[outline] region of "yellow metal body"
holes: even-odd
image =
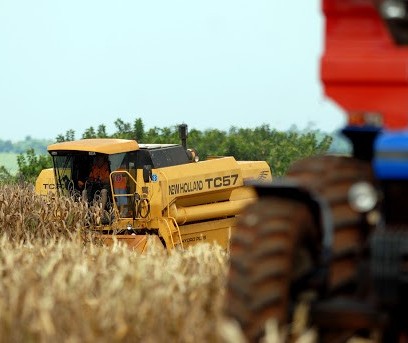
[[[232,157],[218,157],[203,161],[186,163],[158,168],[151,168],[148,173],[143,173],[142,169],[133,163],[128,163],[125,169],[119,168],[110,171],[110,187],[113,212],[113,219],[110,224],[101,226],[100,229],[107,244],[111,244],[115,239],[125,242],[134,249],[142,252],[146,249],[147,235],[154,235],[168,250],[177,247],[182,248],[201,242],[216,242],[228,250],[230,237],[235,225],[235,220],[241,209],[256,198],[255,192],[248,184],[250,180],[271,182],[271,169],[265,161],[237,161]],[[107,155],[114,153],[130,153],[136,155],[140,147],[135,141],[119,142],[117,140],[100,139],[96,140],[85,140],[55,144],[49,147],[50,154],[69,153],[83,151],[103,153]],[[115,184],[115,180],[126,180],[126,192],[118,192]],[[114,147],[116,143],[121,146]]]
[[[56,184],[55,180],[54,169],[52,168],[48,168],[42,170],[36,180],[35,186],[35,190],[36,194],[42,195],[46,195],[50,193],[56,193]]]
[[[139,144],[134,140],[120,139],[102,138],[104,139],[97,138],[99,139],[86,139],[74,141],[70,141],[52,144],[46,149],[49,151],[81,151],[98,153],[107,154],[112,154],[131,151],[139,149]]]

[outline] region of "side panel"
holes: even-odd
[[[235,227],[236,218],[224,218],[226,219],[221,219],[207,222],[184,225],[180,227],[181,236],[184,248],[195,244],[204,242],[209,243],[216,243],[223,247],[224,249],[229,250],[229,243],[232,231]],[[174,238],[176,241],[177,239],[175,236]]]
[[[175,200],[179,206],[190,206],[228,200],[233,190],[244,185],[244,179],[243,170],[234,158],[230,157],[226,157],[216,159],[172,167],[157,169],[152,172],[157,174],[157,178],[159,186],[163,193],[161,201],[163,205],[163,210],[168,204],[172,204]]]
[[[53,168],[48,168],[42,170],[36,180],[35,187],[35,193],[39,195],[46,195],[50,193],[56,193],[56,184],[55,179],[54,172]]]

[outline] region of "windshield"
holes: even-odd
[[[127,153],[122,153],[109,155],[86,152],[74,152],[71,151],[67,152],[60,152],[52,154],[55,176],[57,184],[57,187],[60,193],[68,196],[73,195],[82,191],[84,183],[87,181],[91,173],[92,167],[96,162],[95,162],[98,156],[102,156],[107,157],[109,164],[109,172],[115,171],[119,169],[128,170],[129,168]]]

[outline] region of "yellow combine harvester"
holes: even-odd
[[[181,144],[138,144],[135,140],[113,139],[87,139],[58,143],[49,146],[48,150],[53,160],[53,169],[43,170],[36,183],[36,192],[42,195],[54,190],[59,194],[70,196],[76,194],[89,201],[93,199],[95,194],[101,194],[101,189],[108,189],[105,210],[109,218],[98,227],[108,245],[112,240],[114,234],[117,240],[124,241],[136,250],[143,251],[146,247],[147,235],[152,235],[168,249],[178,246],[183,247],[199,242],[216,242],[228,250],[231,231],[235,226],[235,218],[244,206],[255,199],[256,195],[252,188],[247,185],[248,181],[271,181],[271,169],[265,161],[238,161],[233,157],[220,157],[199,161],[194,150],[186,149],[186,141],[184,137]],[[101,156],[107,158],[109,180],[104,184],[99,180],[89,178],[93,164]],[[185,131],[183,137],[187,136]]]

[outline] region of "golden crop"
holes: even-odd
[[[169,253],[162,248],[152,245],[145,255],[141,255],[119,244],[108,247],[96,244],[94,240],[83,241],[78,239],[82,227],[89,222],[89,211],[83,203],[66,198],[37,197],[30,187],[0,186],[0,342],[148,342],[244,342],[240,329],[222,316],[224,288],[228,266],[228,255],[218,245],[200,244],[183,251],[174,250]]]
[[[86,224],[88,210],[84,204],[67,198],[36,197],[31,187],[1,186],[0,198],[0,341],[5,342],[157,342],[170,341],[191,342],[216,340],[222,297],[226,268],[226,254],[216,245],[200,245],[188,250],[169,253],[155,246],[143,256],[117,244],[110,248],[90,243],[85,244],[77,239],[80,229]]]
[[[76,202],[69,198],[54,198],[51,196],[37,196],[32,187],[19,187],[15,185],[2,185],[0,188],[0,234],[7,235],[11,241],[32,240],[32,239],[41,240],[47,240],[52,237],[58,239],[63,238],[71,238],[86,224],[87,212],[86,205],[82,202]]]
[[[0,268],[1,272],[0,287],[0,340],[4,342],[173,342],[197,342],[216,341],[216,331],[219,320],[225,270],[225,255],[217,246],[201,245],[183,252],[166,253],[163,249],[152,249],[144,257],[120,245],[109,248],[89,244],[85,247],[73,241],[52,241],[47,244],[12,244],[4,237],[0,243]]]

